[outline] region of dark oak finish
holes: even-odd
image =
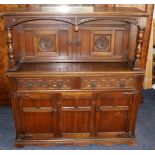
[[[44,11],[38,8],[34,9],[20,9],[18,13],[15,9],[4,15],[5,26],[8,37],[8,45],[9,69],[7,74],[10,80],[11,86],[11,94],[15,120],[16,130],[16,146],[33,145],[52,145],[63,144],[70,145],[103,144],[107,145],[124,143],[129,144],[134,144],[135,140],[134,129],[135,131],[136,118],[138,107],[141,101],[141,95],[145,70],[142,64],[144,60],[142,56],[145,51],[147,54],[147,49],[143,50],[143,44],[145,40],[145,30],[147,27],[147,20],[153,14],[134,8],[111,8],[107,9],[103,8],[96,8],[91,12],[72,12],[64,14],[50,11]]]

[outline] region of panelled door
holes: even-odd
[[[38,137],[41,137],[41,135],[49,137],[54,137],[54,135],[56,132],[56,114],[57,110],[56,107],[56,94],[44,94],[36,93],[38,94],[32,93],[34,94],[20,94],[19,100],[20,112],[21,110],[20,116],[22,127],[21,125],[22,131],[22,132],[24,135],[33,136],[38,135]]]
[[[76,46],[77,60],[93,61],[98,60],[105,61],[114,60],[121,61],[125,61],[128,49],[128,25],[122,22],[113,22],[113,23],[109,21],[92,21],[90,22],[85,24],[85,23],[79,26],[79,30],[76,34],[76,43],[75,41]]]
[[[58,125],[60,136],[65,137],[69,136],[70,137],[75,137],[80,134],[81,134],[87,137],[91,136],[94,132],[94,122],[95,102],[93,96],[94,95],[90,92],[65,92],[61,93],[59,102],[58,103],[59,107],[58,112],[58,119],[59,125]]]
[[[131,93],[133,92],[106,92],[102,93],[98,93],[96,99],[96,116],[95,120],[96,124],[96,131],[99,135],[99,133],[110,132],[130,132],[131,130],[131,119],[133,111],[134,101],[134,94]]]
[[[38,136],[42,135],[46,135],[50,137],[61,137],[68,138],[66,137],[75,138],[78,136],[87,138],[96,136],[99,134],[110,132],[122,132],[126,133],[131,131],[132,127],[131,117],[133,117],[134,109],[133,110],[135,95],[131,92],[122,92],[116,91],[118,92],[63,92],[55,94],[32,94],[20,95],[19,100],[20,111],[21,121],[22,126],[21,127],[23,134],[31,136],[38,134]]]
[[[26,23],[23,24],[23,31],[21,32],[15,32],[19,29],[14,29],[15,36],[14,38],[15,42],[19,42],[22,46],[20,47],[23,52],[23,60],[30,60],[37,61],[46,60],[50,61],[57,60],[71,60],[72,58],[72,25],[68,24],[64,22],[51,20],[52,21],[41,20],[43,21],[34,21]],[[18,47],[14,46],[16,53],[20,52]],[[20,40],[17,39],[21,38],[20,39]]]

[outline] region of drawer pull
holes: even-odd
[[[63,83],[61,81],[57,81],[56,83],[56,87],[57,89],[61,89],[63,87]]]
[[[68,41],[65,43],[69,46],[73,45],[72,44],[72,41]]]
[[[47,88],[49,87],[49,85],[47,81],[43,81],[40,85],[40,87]]]
[[[32,89],[34,87],[34,83],[32,82],[28,82],[26,85],[28,89]]]
[[[123,88],[125,87],[125,82],[120,81],[122,82],[120,82],[120,87]]]
[[[92,82],[90,85],[92,89],[95,89],[97,86],[97,82]]]
[[[81,41],[79,40],[78,40],[74,43],[78,46],[82,45],[81,44]]]

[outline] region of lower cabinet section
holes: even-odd
[[[56,139],[58,143],[59,142],[65,139],[68,140],[73,138],[79,140],[90,140],[93,144],[93,139],[103,140],[106,138],[133,138],[134,134],[131,129],[134,123],[135,122],[131,121],[134,116],[135,112],[135,102],[136,96],[135,92],[131,91],[127,91],[123,92],[122,91],[114,92],[79,92],[65,92],[61,92],[49,93],[32,93],[24,94],[22,93],[18,94],[18,106],[16,107],[19,112],[17,115],[18,119],[17,124],[17,144],[23,141],[28,140],[28,141],[35,140],[50,140],[54,142]]]

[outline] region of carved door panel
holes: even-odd
[[[97,133],[108,132],[129,132],[131,125],[130,127],[131,122],[130,122],[133,109],[132,110],[134,103],[134,94],[133,96],[132,92],[105,92],[103,93],[98,93],[96,99],[96,131]]]
[[[20,112],[21,118],[20,116],[22,127],[21,125],[22,133],[24,133],[26,135],[33,136],[36,134],[41,135],[54,136],[56,128],[56,123],[55,121],[57,116],[56,115],[56,110],[57,112],[56,105],[56,95],[54,94],[25,94],[21,95],[20,94],[19,100]]]
[[[84,60],[93,60],[91,61],[100,60],[115,60],[124,61],[126,60],[128,47],[127,45],[128,41],[128,25],[126,25],[122,23],[116,23],[116,25],[112,24],[114,23],[109,23],[109,27],[107,23],[101,22],[96,26],[93,22],[93,24],[81,25],[79,28],[79,32],[77,32],[77,38],[75,44],[76,42],[77,59]],[[120,24],[122,24],[121,26],[117,26]]]
[[[80,133],[81,134],[85,134],[89,136],[93,133],[94,129],[94,117],[95,107],[95,103],[93,99],[93,95],[94,94],[85,92],[86,93],[76,92],[68,92],[64,93],[61,93],[59,102],[58,103],[59,106],[58,111],[58,120],[59,124],[58,125],[60,136],[64,136],[65,138],[65,135],[70,134],[69,136],[73,136]]]
[[[46,61],[63,60],[68,60],[72,59],[72,25],[64,23],[65,22],[50,20],[52,21],[46,21],[41,20],[43,21],[34,21],[26,23],[23,24],[18,26],[13,29],[14,39],[15,44],[14,45],[14,49],[16,57],[19,57],[19,53],[24,61],[32,61],[30,60],[37,61],[43,61],[48,60]]]
[[[58,28],[60,29],[57,29],[49,31],[41,31],[35,32],[35,45],[34,43],[35,50],[35,54],[39,57],[53,57],[57,59],[57,58],[61,60],[62,59],[70,59],[71,57],[71,39],[72,41],[71,35],[68,29],[62,28]]]

